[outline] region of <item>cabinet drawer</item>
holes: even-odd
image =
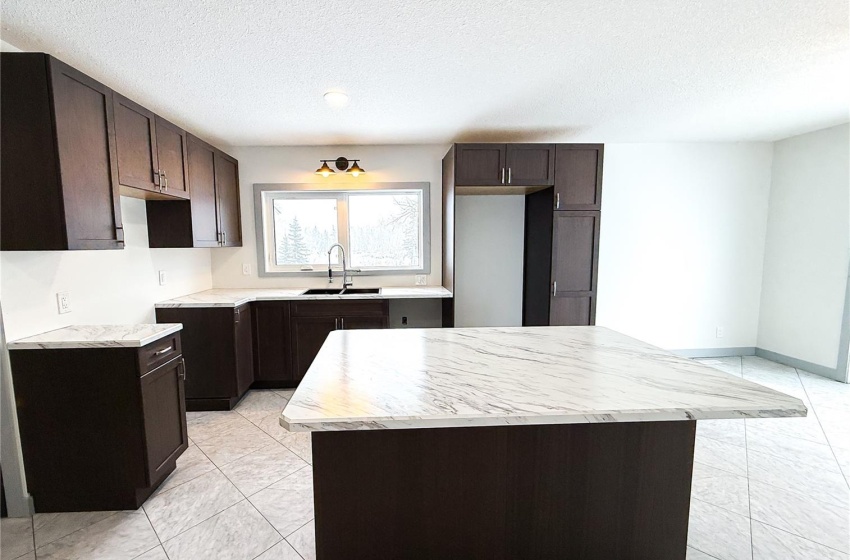
[[[350,301],[335,300],[331,301],[293,301],[291,309],[292,315],[298,317],[330,317],[353,316],[379,316],[388,315],[388,300],[358,300]]]
[[[177,357],[182,354],[180,335],[179,333],[175,333],[140,348],[139,353],[139,370],[142,375],[151,371],[157,367]]]

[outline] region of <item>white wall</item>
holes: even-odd
[[[427,279],[428,285],[441,285],[441,161],[449,146],[431,146],[396,145],[386,146],[238,147],[228,151],[239,160],[243,238],[243,247],[216,249],[212,252],[212,278],[214,286],[222,288],[245,287],[305,287],[326,285],[327,280],[319,277],[259,277],[257,273],[257,256],[254,218],[253,185],[257,183],[315,183],[319,185],[378,182],[429,182],[431,191],[431,271]],[[361,159],[360,165],[368,172],[356,179],[343,173],[327,178],[315,175],[314,171],[320,164],[320,159],[334,159],[340,156]],[[355,276],[356,286],[414,286],[414,275]],[[251,264],[251,276],[243,276],[242,263]]]
[[[850,126],[843,125],[775,142],[761,303],[758,342],[760,348],[829,368],[836,368],[850,253]]]
[[[755,347],[757,334],[772,150],[770,143],[606,144],[605,149],[598,291],[597,323],[668,349]],[[726,330],[723,338],[715,337],[718,325]]]
[[[498,195],[494,196],[458,196],[456,200],[455,293],[455,325],[459,327],[522,326],[522,312],[525,196]]]
[[[148,249],[145,201],[121,196],[122,217],[125,235],[125,250],[113,250],[34,252],[0,252],[0,293],[7,341],[72,324],[110,324],[155,322],[153,304],[158,301],[211,288],[210,249]],[[72,312],[58,315],[55,294],[60,291],[70,291]],[[158,270],[166,270],[167,282],[164,287],[158,284]]]

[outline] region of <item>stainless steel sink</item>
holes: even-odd
[[[303,292],[302,295],[338,295],[343,291],[342,289],[328,288],[327,289],[323,288],[324,289],[309,289]]]
[[[380,288],[347,288],[342,291],[341,295],[370,294],[380,294]]]

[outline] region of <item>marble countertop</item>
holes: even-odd
[[[801,400],[722,372],[603,327],[518,327],[508,328],[355,330],[332,332],[280,417],[281,425],[293,431],[321,431],[484,426],[520,424],[558,424],[806,416],[807,409]]]
[[[452,297],[452,293],[444,287],[438,286],[421,286],[419,287],[385,287],[377,294],[325,295],[302,295],[309,288],[244,289],[212,289],[156,303],[154,307],[161,308],[190,307],[235,307],[254,301],[319,300],[386,299],[448,298]]]
[[[73,325],[13,341],[7,343],[9,350],[26,349],[59,349],[113,347],[141,347],[183,329],[182,324],[178,323],[164,323],[162,324],[109,325]]]

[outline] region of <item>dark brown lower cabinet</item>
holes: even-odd
[[[187,367],[193,373],[186,379],[186,410],[231,410],[250,387],[254,378],[254,367],[251,310],[249,303],[235,308],[160,308],[156,310],[157,323],[183,323],[183,353]]]
[[[600,211],[559,211],[554,213],[553,226],[552,259],[552,296],[550,302],[549,324],[553,326],[578,326],[593,325],[595,321],[595,311],[600,223]]]
[[[176,460],[188,447],[184,392],[186,370],[182,355],[179,334],[141,348],[98,348],[11,350],[10,355],[27,486],[32,495],[36,512],[136,510],[174,469]]]
[[[294,387],[297,383],[292,373],[292,364],[290,346],[290,303],[286,301],[253,302],[253,311],[254,375],[254,387],[261,388]]]
[[[322,346],[329,333],[335,330],[358,329],[374,329],[387,328],[389,321],[388,300],[337,301],[315,301],[293,302],[291,326],[292,331],[292,355],[293,371],[296,382],[303,378]]]

